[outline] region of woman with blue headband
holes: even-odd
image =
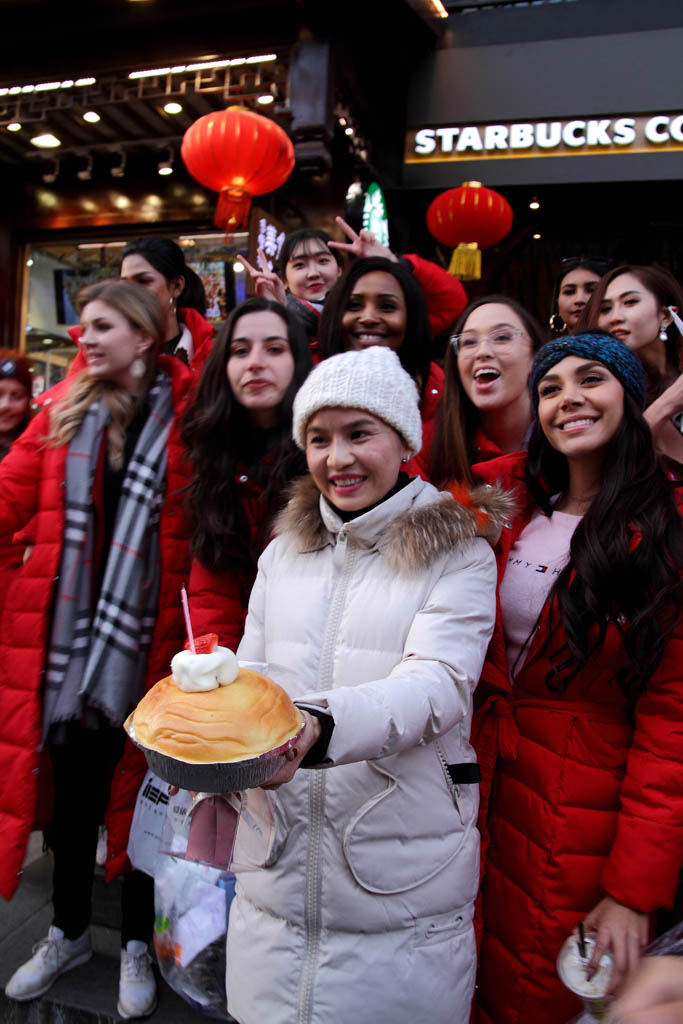
[[[478,996],[479,1024],[558,1024],[580,1011],[579,1000],[561,985],[554,963],[564,940],[581,923],[597,944],[586,973],[591,977],[604,951],[613,957],[612,991],[638,962],[653,911],[673,903],[683,855],[683,692],[681,615],[683,538],[674,486],[658,465],[649,427],[642,416],[646,395],[641,360],[618,339],[599,331],[553,340],[536,354],[529,381],[535,419],[528,450],[477,467],[484,480],[503,483],[517,492],[520,512],[503,533],[499,555],[500,590],[497,623],[478,691],[480,701],[472,734],[485,777],[498,757],[488,811],[487,862],[483,886],[484,926]]]

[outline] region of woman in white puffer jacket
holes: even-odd
[[[303,710],[306,727],[291,759],[272,781],[276,834],[266,866],[240,875],[228,933],[228,999],[230,1012],[243,1024],[363,1024],[367,1022],[467,1024],[477,962],[472,917],[479,876],[477,765],[469,740],[472,699],[494,623],[496,574],[493,552],[481,533],[493,533],[509,509],[491,488],[480,493],[488,509],[461,504],[422,480],[400,474],[400,467],[421,447],[421,427],[417,389],[391,349],[375,347],[330,358],[316,368],[299,391],[294,405],[294,437],[306,453],[311,477],[299,480],[260,563],[239,655],[240,662],[261,662]]]

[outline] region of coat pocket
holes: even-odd
[[[472,865],[462,863],[458,868],[467,873],[469,865],[475,870],[478,847],[475,814],[463,813],[464,807],[456,807],[434,749],[422,747],[378,762],[366,762],[367,768],[385,779],[385,788],[365,802],[351,818],[343,834],[343,853],[350,870],[357,883],[366,891],[387,895],[408,891],[430,880],[450,864],[460,852],[471,854]],[[396,761],[400,756],[400,776]]]

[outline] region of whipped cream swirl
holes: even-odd
[[[172,676],[177,686],[187,692],[205,691],[230,684],[236,679],[239,669],[236,655],[228,648],[217,646],[211,653],[193,654],[188,650],[183,650],[174,656],[171,663]]]

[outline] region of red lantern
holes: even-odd
[[[512,225],[513,216],[511,207],[502,195],[485,187],[479,182],[464,182],[461,187],[448,190],[436,197],[427,210],[427,227],[436,240],[455,249],[449,271],[465,281],[481,278],[481,254],[478,247],[484,248],[495,244],[507,235]]]
[[[286,181],[295,165],[293,145],[283,129],[270,119],[239,106],[232,106],[223,111],[207,114],[195,121],[185,133],[181,148],[181,154],[187,170],[201,184],[220,193],[214,222],[228,231],[246,225],[252,197],[273,191]]]

